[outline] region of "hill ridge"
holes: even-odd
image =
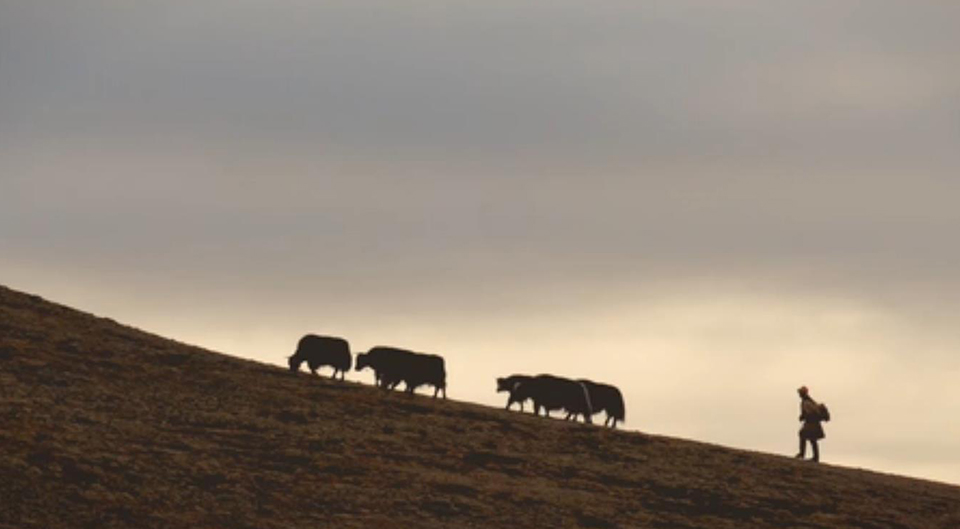
[[[777,527],[960,528],[960,487],[927,480],[798,461],[786,457],[700,442],[543,419],[473,403],[383,392],[357,382],[335,382],[181,343],[0,285],[0,476],[0,528],[65,527],[383,527],[402,524],[423,527]]]

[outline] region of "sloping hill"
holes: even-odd
[[[188,346],[0,287],[0,524],[1,528],[125,527],[283,528],[310,527],[495,527],[528,528],[577,527],[723,528],[822,527],[953,529],[960,527],[960,487],[796,461],[788,458],[540,418],[472,404],[383,392],[362,384],[333,382]]]

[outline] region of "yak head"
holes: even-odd
[[[355,364],[355,370],[360,371],[369,365],[369,361],[367,357],[369,355],[366,353],[360,353],[356,355]]]
[[[513,391],[513,385],[507,379],[502,377],[497,377],[497,392]]]
[[[289,368],[291,372],[297,372],[303,360],[302,358],[295,354],[288,358],[288,362]]]

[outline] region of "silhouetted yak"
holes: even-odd
[[[351,369],[352,359],[347,340],[340,338],[308,334],[301,338],[298,344],[296,352],[288,358],[289,369],[294,372],[298,371],[302,363],[306,362],[311,372],[317,375],[317,370],[322,366],[330,366],[334,368],[334,372],[331,378],[335,378],[339,371],[340,379],[344,379],[345,372]]]
[[[446,376],[444,360],[439,355],[424,354],[391,347],[378,346],[365,353],[358,354],[356,368],[358,372],[368,366],[374,370],[376,385],[386,389],[393,389],[402,381],[405,385],[405,392],[412,393],[421,385],[431,385],[435,387],[434,398],[441,392],[446,399]]]
[[[565,378],[542,374],[522,383],[514,391],[519,390],[528,395],[533,401],[535,415],[539,415],[539,411],[542,406],[547,417],[552,410],[559,409],[568,411],[567,419],[577,415],[583,415],[586,423],[592,423],[593,410],[588,391],[585,386],[578,382]]]
[[[383,387],[382,380],[382,365],[390,361],[388,358],[409,353],[409,351],[383,346],[378,346],[371,349],[366,353],[360,353],[357,355],[355,369],[360,372],[368,366],[373,370],[375,377],[375,385],[379,387]]]
[[[523,375],[512,375],[510,376],[497,378],[497,392],[509,392],[509,396],[505,409],[509,410],[512,403],[519,403],[521,413],[524,409],[524,402],[532,397],[529,393],[531,387],[529,383],[534,377]]]
[[[625,408],[623,398],[619,389],[611,385],[599,383],[584,379],[577,380],[587,389],[591,402],[593,413],[606,412],[606,419],[604,425],[616,428],[617,421],[625,421]]]

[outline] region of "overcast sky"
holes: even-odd
[[[789,455],[796,453],[797,386],[804,384],[834,412],[822,449],[824,461],[960,483],[960,176],[960,2],[764,1],[760,0],[631,2],[193,0],[160,2],[0,0],[0,283],[211,349],[281,365],[305,332],[344,336],[357,352],[382,343],[442,354],[448,362],[450,397],[501,407],[506,397],[494,393],[496,375],[547,372],[614,383],[626,394],[627,428]],[[370,383],[369,371],[349,378]]]

